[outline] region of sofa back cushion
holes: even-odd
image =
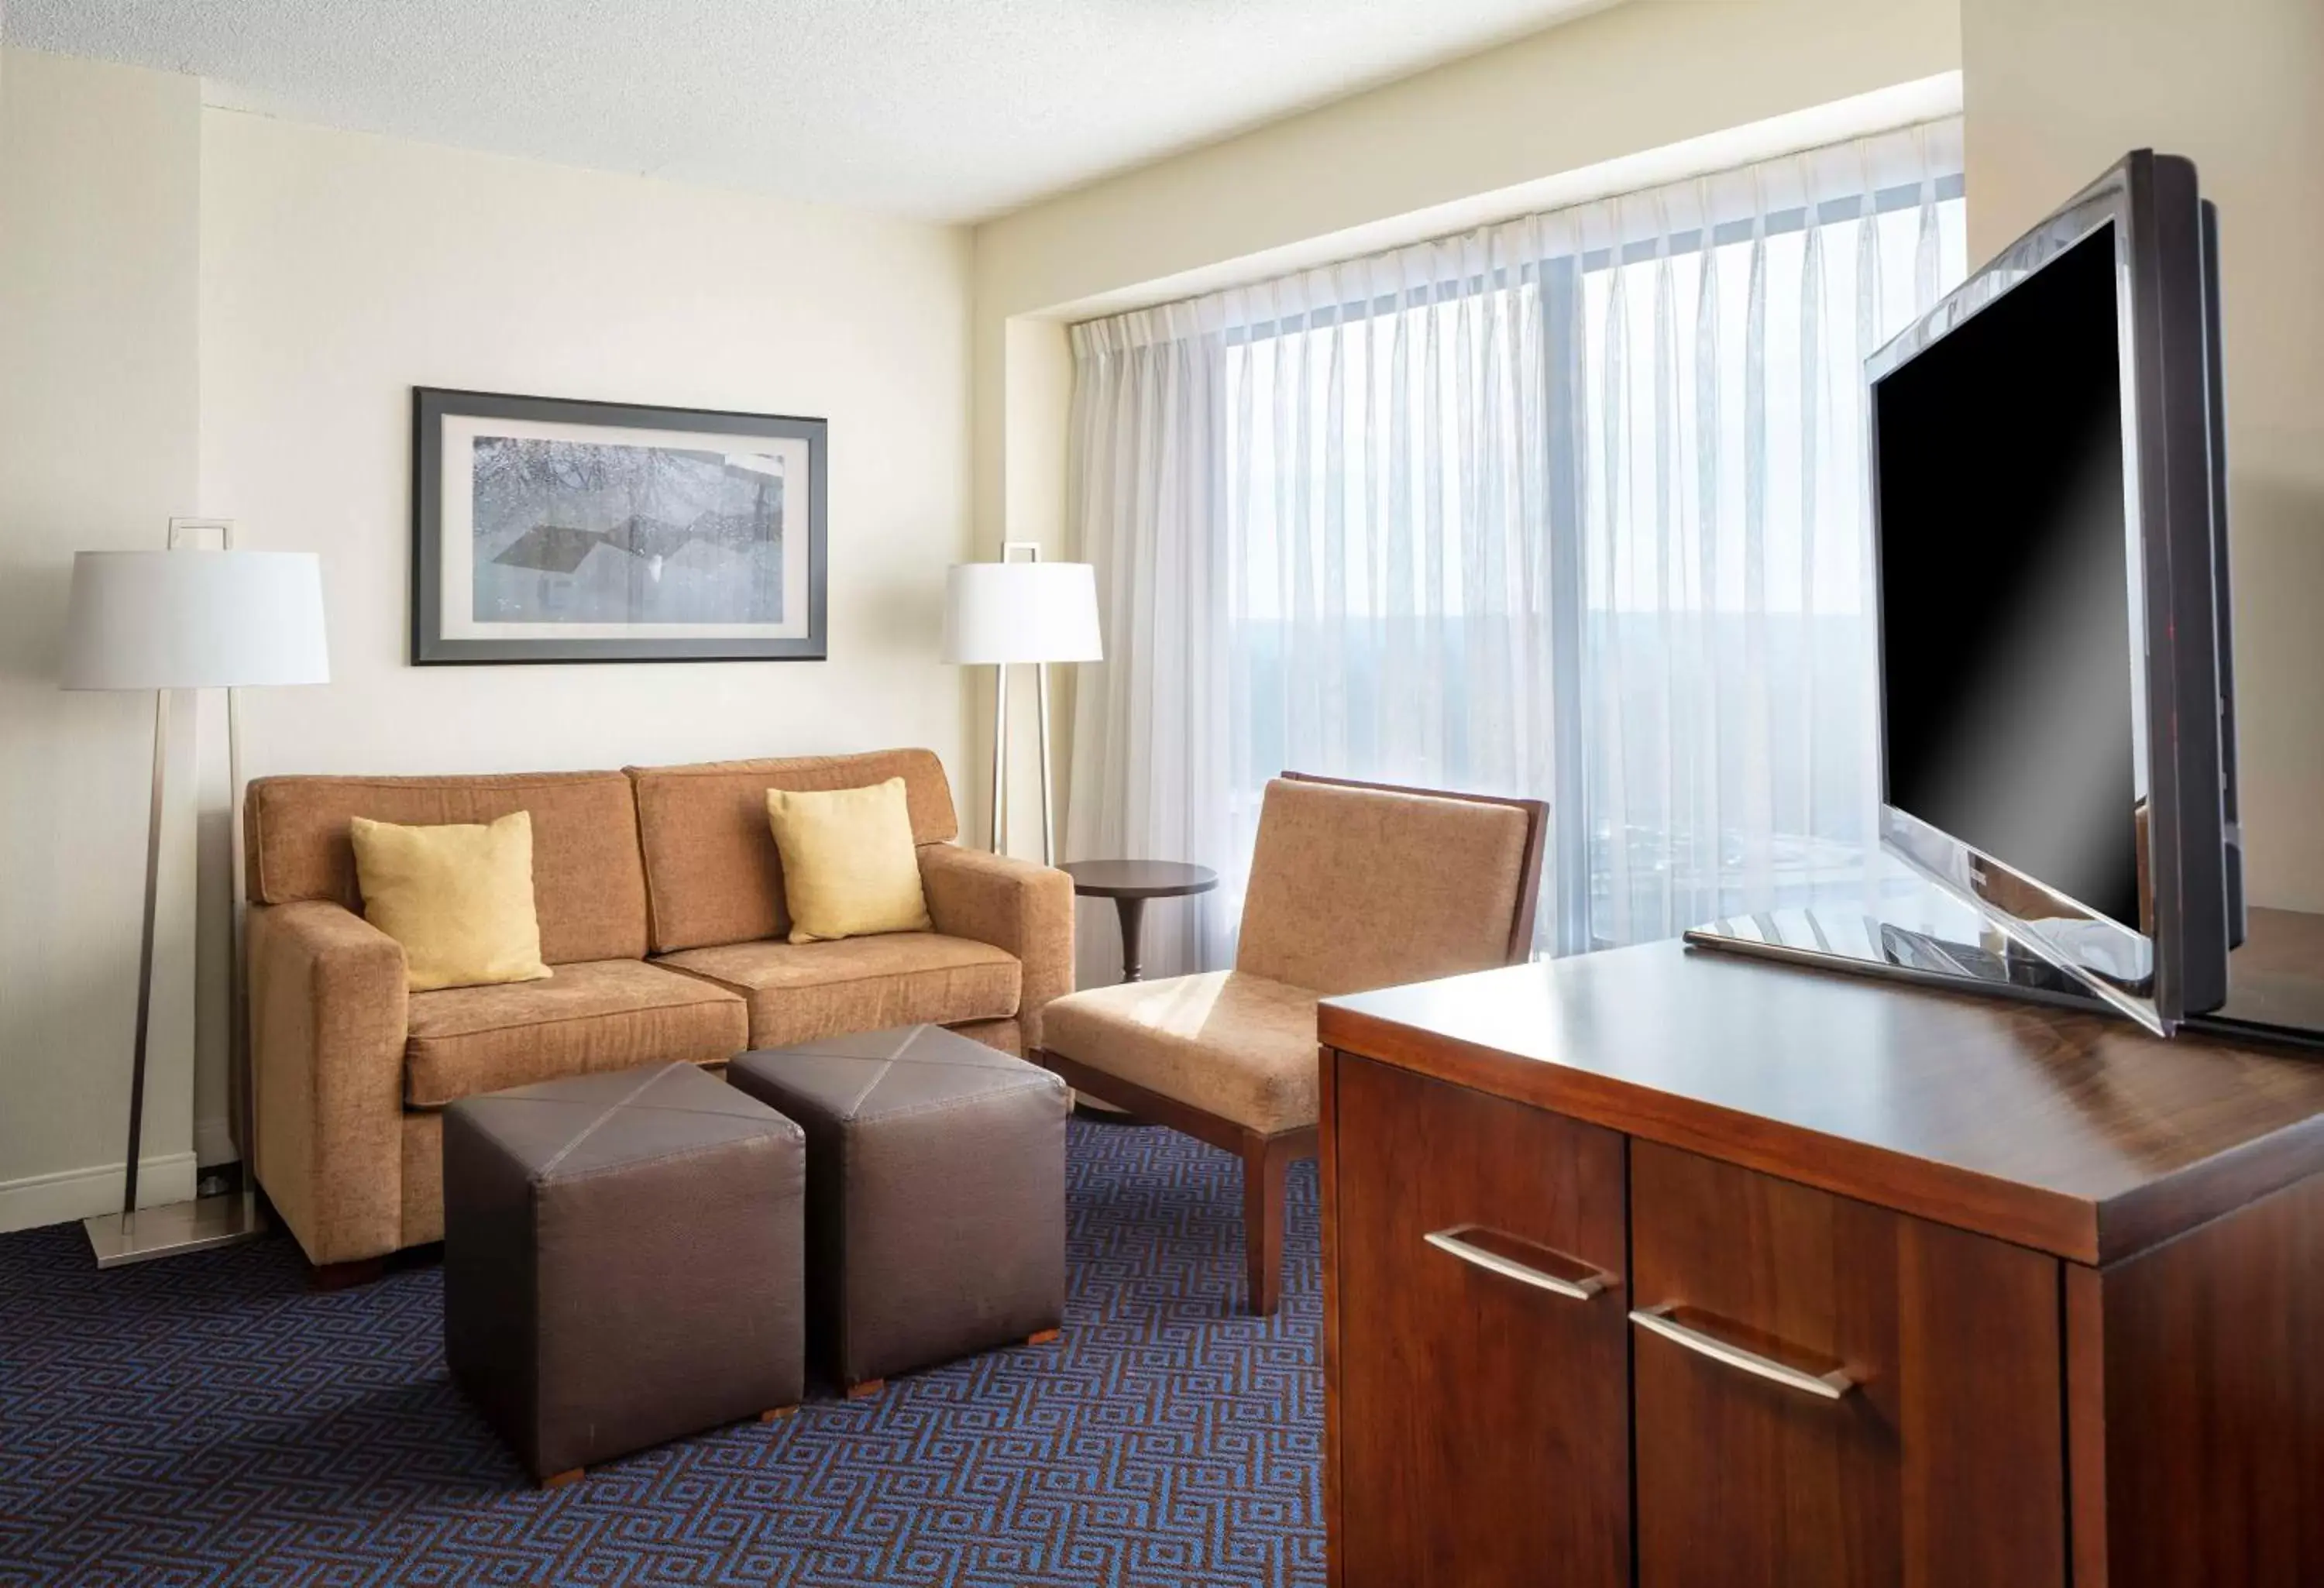
[[[807,791],[867,787],[902,777],[915,844],[946,842],[958,836],[954,807],[943,765],[931,751],[912,749],[841,756],[790,758],[632,769],[647,881],[651,947],[657,954],[781,937],[789,931],[779,859],[770,826],[766,795],[770,789]]]
[[[247,893],[253,903],[276,904],[320,899],[363,909],[349,827],[355,817],[405,825],[486,824],[520,809],[530,813],[532,834],[532,880],[542,958],[550,965],[643,956],[646,951],[646,893],[631,781],[619,771],[423,778],[272,777],[251,783],[244,808]]]

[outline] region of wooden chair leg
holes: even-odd
[[[1255,1133],[1246,1133],[1241,1151],[1249,1308],[1256,1316],[1274,1316],[1280,1303],[1286,1186],[1289,1157],[1277,1140]]]
[[[1138,1120],[1176,1130],[1240,1158],[1242,1168],[1250,1310],[1257,1316],[1270,1316],[1277,1310],[1281,1297],[1286,1176],[1290,1163],[1316,1154],[1318,1130],[1314,1124],[1266,1135],[1233,1121],[1134,1085],[1052,1050],[1036,1048],[1030,1058],[1061,1076],[1070,1085],[1130,1111]]]
[[[332,1292],[373,1283],[383,1277],[386,1270],[385,1259],[373,1258],[320,1265],[308,1265],[309,1289],[317,1292]]]

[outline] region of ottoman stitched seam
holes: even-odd
[[[945,1112],[978,1103],[991,1098],[1027,1089],[1028,1082],[1019,1081],[1006,1087],[996,1087],[984,1092],[924,1103],[908,1108],[889,1111],[869,1116],[850,1115],[842,1116],[852,1122],[869,1125]],[[1063,1080],[1056,1080],[1056,1085],[1043,1088],[1056,1094],[1065,1089]]]
[[[649,1166],[655,1166],[697,1157],[706,1157],[759,1140],[779,1140],[796,1143],[803,1138],[804,1131],[788,1137],[770,1130],[759,1135],[732,1138],[719,1142],[701,1144],[649,1157],[630,1157],[613,1163],[555,1177],[556,1184],[568,1185]],[[536,1173],[530,1180],[536,1186],[551,1183],[544,1174]]]

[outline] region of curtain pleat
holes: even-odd
[[[1717,916],[1780,907],[1869,882],[1874,709],[1862,360],[1963,274],[1959,122],[1932,124],[1077,327],[1069,505],[1082,555],[1098,566],[1109,656],[1085,669],[1077,697],[1065,851],[1069,855],[1186,858],[1218,867],[1224,885],[1201,906],[1154,911],[1147,957],[1155,974],[1230,961],[1261,789],[1281,770],[1563,799],[1539,946],[1560,952],[1662,937]],[[1114,964],[1110,920],[1084,953],[1093,978]]]

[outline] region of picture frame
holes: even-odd
[[[410,655],[412,665],[727,660],[819,660],[826,659],[827,420],[811,418],[414,387]]]

